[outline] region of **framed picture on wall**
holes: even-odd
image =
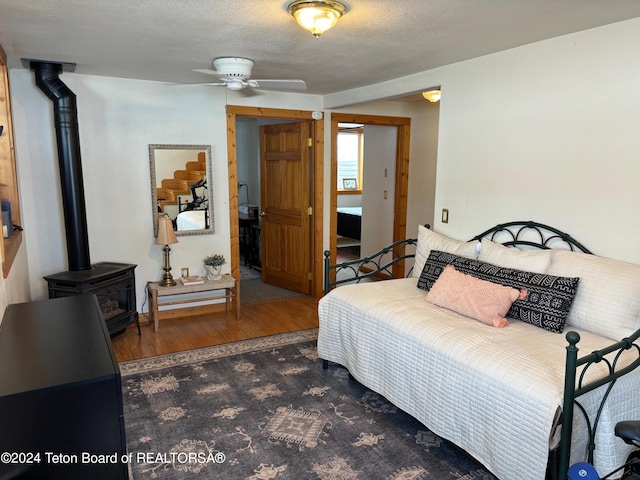
[[[355,178],[343,178],[343,189],[346,190],[356,190],[357,188],[357,179]]]

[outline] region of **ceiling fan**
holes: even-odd
[[[297,79],[250,79],[254,62],[250,59],[238,57],[220,57],[213,60],[215,70],[207,69],[197,69],[192,71],[213,75],[219,77],[220,81],[218,82],[198,84],[199,85],[224,86],[231,90],[235,91],[242,90],[248,87],[253,88],[260,88],[290,90],[306,90],[306,84],[303,80]]]

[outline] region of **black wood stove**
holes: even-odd
[[[135,292],[135,265],[110,262],[90,264],[88,234],[81,162],[76,95],[58,78],[61,71],[75,71],[75,64],[61,63],[23,59],[23,64],[34,71],[36,84],[53,103],[59,168],[69,270],[44,277],[48,281],[49,297],[53,298],[76,295],[96,294],[110,335],[118,334],[134,322],[140,331]]]
[[[135,322],[140,333],[139,321],[136,306],[135,279],[134,270],[137,265],[108,262],[95,263],[89,270],[63,272],[43,277],[48,281],[49,298],[56,298],[76,295],[93,294],[97,296],[99,305],[109,332],[111,336],[121,333],[128,326]]]

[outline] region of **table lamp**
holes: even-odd
[[[167,216],[158,216],[158,232],[155,243],[160,245],[164,245],[163,275],[161,280],[159,281],[159,285],[164,287],[177,285],[171,274],[170,257],[170,249],[169,244],[173,244],[178,243],[173,227],[172,219]]]

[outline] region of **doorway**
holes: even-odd
[[[322,272],[323,200],[324,196],[323,187],[324,124],[322,120],[313,120],[311,111],[304,111],[250,107],[227,106],[227,141],[228,155],[230,230],[231,258],[231,273],[236,278],[240,278],[240,228],[238,214],[239,200],[237,150],[237,133],[236,120],[243,117],[264,119],[269,118],[285,120],[305,121],[310,123],[310,136],[309,153],[310,165],[308,173],[308,183],[310,191],[310,208],[308,212],[310,219],[310,257],[308,277],[310,294],[316,297],[322,296]]]
[[[403,117],[394,117],[367,115],[332,113],[331,118],[331,140],[330,219],[330,263],[336,263],[337,253],[338,221],[338,136],[341,124],[357,124],[364,125],[365,130],[367,126],[390,127],[395,127],[395,164],[391,170],[395,170],[392,187],[375,194],[383,195],[387,192],[389,200],[393,201],[392,209],[393,213],[391,241],[380,247],[381,248],[392,242],[405,238],[406,230],[410,137],[410,119]],[[396,277],[404,275],[404,264],[400,263],[393,265],[393,273]],[[363,170],[366,170],[366,158],[363,162]],[[370,254],[376,252],[370,251],[362,254]],[[363,184],[363,189],[367,188],[367,184]],[[372,187],[377,188],[378,184]]]

